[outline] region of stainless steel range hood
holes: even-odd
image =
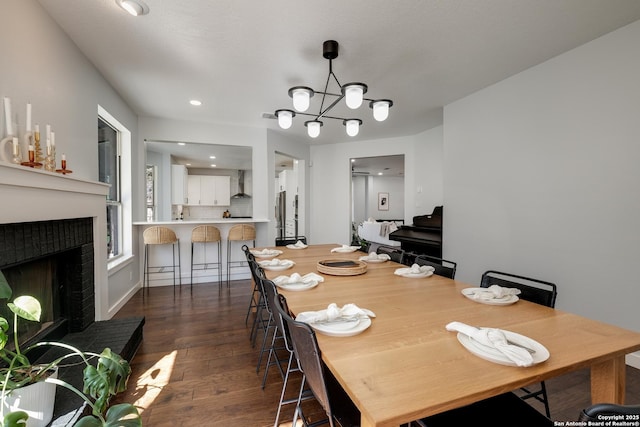
[[[244,190],[244,170],[239,170],[238,173],[238,193],[235,194],[231,197],[234,199],[251,198],[251,196],[250,195],[245,193]]]

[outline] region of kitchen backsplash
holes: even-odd
[[[185,220],[212,219],[219,219],[223,217],[223,213],[228,209],[232,217],[252,217],[252,198],[243,198],[241,199],[231,199],[231,206],[182,206],[183,218]],[[177,220],[180,216],[180,209],[179,205],[172,205],[172,218]]]

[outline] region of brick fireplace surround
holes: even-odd
[[[54,173],[18,166],[0,161],[0,266],[16,264],[20,261],[15,257],[26,255],[29,250],[36,256],[44,256],[49,252],[57,252],[65,245],[79,248],[77,262],[86,269],[82,274],[80,280],[85,288],[74,291],[76,299],[93,299],[93,304],[89,302],[81,314],[76,313],[77,320],[83,324],[95,320],[105,320],[111,317],[109,311],[106,235],[106,218],[105,199],[108,192],[108,185],[102,183],[77,179],[69,175],[65,176]],[[92,283],[90,292],[87,288],[89,279]],[[49,236],[53,240],[43,243]]]

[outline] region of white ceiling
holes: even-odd
[[[305,0],[237,1],[223,0],[146,0],[151,13],[140,17],[132,17],[119,8],[115,0],[38,0],[139,116],[144,116],[268,128],[298,136],[303,143],[317,144],[412,135],[441,124],[443,106],[456,100],[640,18],[640,0]],[[329,61],[322,57],[322,42],[329,39],[338,40],[341,54],[333,63],[333,69],[341,83],[360,81],[369,85],[368,98],[391,98],[395,102],[388,120],[380,123],[373,121],[368,105],[361,107],[355,114],[336,107],[331,115],[357,116],[365,122],[356,138],[346,137],[341,121],[325,119],[320,138],[312,139],[306,136],[302,118],[296,117],[292,128],[286,131],[279,129],[275,120],[262,118],[263,114],[292,106],[286,91],[293,86],[302,84],[321,91],[327,78]],[[187,102],[194,97],[203,101],[202,107],[193,107]]]

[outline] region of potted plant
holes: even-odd
[[[18,319],[38,322],[40,318],[41,306],[36,298],[29,296],[21,296],[6,304],[13,314],[13,324],[0,315],[0,359],[3,364],[0,368],[0,395],[2,399],[0,410],[0,427],[25,426],[29,417],[28,413],[20,409],[9,410],[8,401],[13,393],[17,393],[25,387],[40,383],[51,384],[64,387],[82,398],[92,410],[91,414],[81,418],[75,423],[75,427],[134,427],[142,425],[140,415],[135,406],[126,402],[109,407],[110,398],[125,390],[131,369],[127,361],[107,348],[100,354],[85,352],[61,342],[40,342],[21,351],[18,335]],[[70,384],[57,378],[56,372],[61,363],[71,357],[77,357],[86,365],[83,372],[83,391]],[[45,365],[35,365],[30,362],[27,356],[30,350],[41,346],[59,347],[65,349],[68,353]],[[10,299],[12,291],[4,275],[0,270],[0,299]],[[12,326],[14,344],[12,350],[6,347],[9,338],[8,331]],[[43,421],[45,425],[50,420],[51,414],[48,420]],[[97,364],[90,363],[97,358]]]

